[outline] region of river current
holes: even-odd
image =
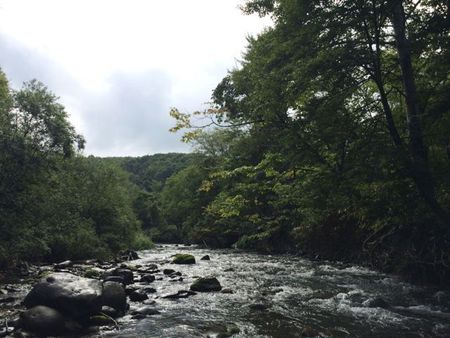
[[[265,255],[229,250],[210,250],[189,246],[159,245],[155,249],[139,252],[141,258],[132,264],[143,264],[155,263],[161,268],[172,268],[182,273],[183,281],[168,282],[162,277],[151,284],[157,291],[146,301],[161,313],[137,321],[126,315],[119,323],[120,331],[103,332],[101,336],[126,338],[137,337],[225,337],[222,332],[231,327],[235,333],[232,337],[275,337],[279,338],[300,337],[308,334],[305,329],[318,333],[320,337],[450,337],[450,293],[411,285],[393,277],[361,267],[334,263],[318,262],[290,255]],[[234,293],[199,293],[191,297],[173,300],[162,298],[163,295],[175,293],[180,290],[187,290],[196,277],[216,276],[224,288],[231,289]],[[171,256],[177,253],[187,253],[195,255],[197,263],[193,265],[170,265]],[[204,255],[209,255],[211,260],[199,260]]]

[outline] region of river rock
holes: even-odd
[[[151,264],[147,264],[145,265],[147,269],[152,270],[158,270],[158,266],[156,264],[152,263]]]
[[[199,260],[210,260],[210,256],[208,255],[206,255],[204,256]]]
[[[170,294],[162,296],[161,298],[168,299],[173,299],[186,298],[193,295],[196,295],[196,292],[188,290],[181,290],[174,294]]]
[[[102,287],[101,282],[97,280],[77,276],[67,273],[54,273],[45,280],[35,285],[25,298],[23,303],[28,308],[34,307],[40,305],[48,306],[59,311],[64,314],[76,319],[85,318],[100,311],[101,307]]]
[[[190,289],[193,291],[205,292],[220,291],[222,288],[217,278],[213,277],[204,277],[198,279],[191,285]]]
[[[229,288],[225,288],[221,290],[221,293],[226,294],[232,294],[235,292],[231,289]]]
[[[187,254],[176,254],[173,259],[172,262],[172,263],[177,264],[194,264],[196,263],[195,258],[193,255]]]
[[[54,336],[67,334],[69,329],[68,320],[58,311],[50,307],[39,305],[40,306],[35,306],[21,314],[19,321],[19,327],[26,331],[43,336]],[[73,328],[75,324],[71,323]]]
[[[123,277],[124,284],[128,285],[133,283],[134,281],[134,277],[133,273],[130,269],[122,268],[117,268],[119,269],[115,269],[112,274],[114,276],[119,276]]]
[[[102,297],[101,301],[103,305],[111,307],[120,312],[123,313],[127,310],[127,302],[126,297],[125,290],[122,284],[113,281],[103,282],[103,288]]]
[[[130,300],[136,302],[144,301],[144,300],[148,299],[148,296],[144,293],[142,293],[138,291],[134,291],[129,294],[129,296]]]
[[[385,309],[389,307],[389,305],[383,298],[379,297],[374,297],[376,298],[371,298],[363,302],[363,306],[371,308],[383,308]]]
[[[164,275],[170,275],[176,272],[174,271],[176,270],[170,269],[164,269],[163,272]]]
[[[146,306],[146,307],[139,308],[131,312],[132,315],[138,315],[138,314],[146,316],[156,315],[162,313],[150,306]]]
[[[149,283],[153,283],[151,282],[155,281],[155,276],[151,274],[146,274],[142,276],[140,280],[142,282]]]
[[[156,289],[151,287],[147,287],[146,289],[145,287],[142,291],[146,293],[156,293],[157,291]]]
[[[269,308],[269,305],[262,303],[254,303],[249,305],[249,308],[254,311],[263,311]]]

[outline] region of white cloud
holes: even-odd
[[[142,78],[147,74],[164,74],[166,85],[151,93],[160,97],[159,106],[145,113],[161,121],[161,127],[171,126],[168,114],[160,115],[172,105],[188,111],[202,109],[202,104],[209,99],[211,91],[229,69],[234,67],[246,44],[246,35],[258,33],[269,21],[243,15],[239,10],[237,0],[88,0],[0,0],[0,33],[10,44],[9,55],[16,53],[22,55],[19,59],[0,53],[0,65],[14,81],[21,81],[26,69],[30,69],[29,78],[38,77],[51,87],[72,110],[72,121],[88,140],[87,153],[125,155],[127,151],[136,154],[185,149],[181,146],[169,146],[165,140],[174,136],[164,136],[163,131],[157,135],[164,139],[154,139],[141,142],[145,138],[142,129],[123,134],[117,145],[112,139],[109,146],[97,143],[111,136],[101,126],[99,116],[108,117],[110,121],[117,121],[121,126],[110,123],[111,128],[121,128],[126,124],[130,129],[141,125],[138,121],[130,120],[150,118],[141,114],[128,115],[124,110],[111,111],[108,103],[117,99],[117,79],[127,80],[128,92],[133,91],[135,95],[119,97],[128,102],[118,102],[119,105],[134,107],[146,102],[148,93],[139,90],[138,85],[144,85],[143,90],[150,90],[151,85]],[[91,133],[93,129],[101,131],[105,137],[92,137]],[[96,107],[87,114],[84,102],[89,102]],[[19,72],[21,79],[14,78]],[[72,83],[68,87],[63,82]],[[22,50],[13,52],[14,48]]]

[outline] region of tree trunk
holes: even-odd
[[[450,225],[450,216],[446,210],[440,205],[436,197],[435,184],[429,167],[427,149],[423,139],[422,128],[415,81],[411,57],[410,45],[406,35],[406,22],[404,9],[402,0],[394,0],[391,18],[394,29],[397,50],[400,64],[405,95],[407,124],[409,133],[409,152],[411,157],[410,166],[411,175],[415,182],[420,193],[426,202],[440,220],[447,225]]]

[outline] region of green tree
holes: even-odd
[[[57,97],[53,94],[42,84],[36,81],[25,83],[22,89],[15,92],[10,90],[4,74],[0,72],[0,113],[1,117],[0,138],[0,211],[1,244],[3,253],[10,258],[20,257],[28,251],[32,253],[42,252],[46,250],[44,241],[39,235],[37,224],[31,217],[26,217],[27,209],[34,200],[36,196],[31,193],[34,185],[41,181],[45,181],[49,173],[61,158],[72,156],[79,149],[83,147],[84,141],[74,130],[67,119],[67,114],[62,105],[57,102]]]
[[[398,161],[406,167],[418,190],[430,208],[443,223],[450,224],[448,212],[439,202],[435,188],[435,182],[428,158],[429,145],[424,138],[424,127],[429,117],[423,92],[434,92],[448,86],[448,76],[437,75],[423,88],[417,88],[417,83],[426,84],[420,79],[423,66],[449,55],[448,42],[448,2],[441,1],[407,2],[399,0],[341,1],[310,2],[306,1],[266,1],[256,0],[245,3],[244,12],[272,15],[276,26],[265,35],[272,35],[276,48],[266,66],[279,74],[284,70],[286,81],[280,93],[289,93],[293,100],[279,112],[284,115],[290,108],[299,113],[299,95],[310,100],[319,94],[328,96],[332,99],[341,96],[352,99],[357,108],[369,110],[367,106],[358,104],[362,98],[354,97],[357,87],[373,85],[372,95],[376,95],[378,110],[383,113],[389,134],[396,148]],[[400,113],[404,113],[406,120],[400,120]]]

